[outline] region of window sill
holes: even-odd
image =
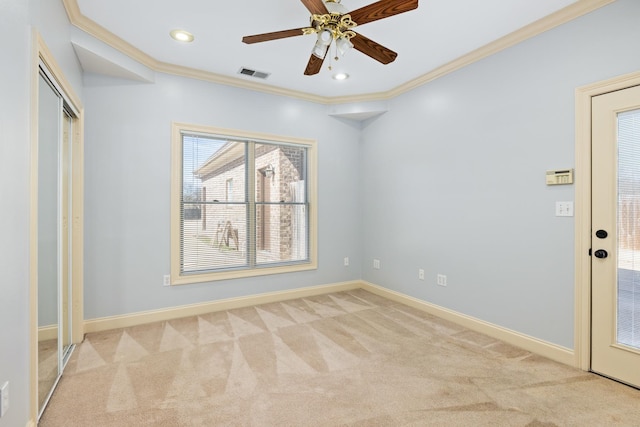
[[[217,272],[212,272],[201,274],[192,274],[184,275],[171,273],[171,285],[176,286],[197,283],[201,283],[236,279],[278,274],[290,273],[317,269],[317,261],[293,265],[266,267],[252,269],[223,271]]]

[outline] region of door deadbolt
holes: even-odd
[[[595,232],[597,238],[603,239],[607,237],[608,235],[607,231],[605,230],[597,230],[596,233]]]
[[[605,250],[599,249],[601,250],[596,250],[594,254],[596,258],[598,258],[603,259],[608,257],[608,252]]]

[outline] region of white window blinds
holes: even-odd
[[[180,274],[193,274],[238,269],[253,269],[270,266],[309,262],[309,205],[307,185],[307,146],[274,142],[240,140],[220,136],[183,133],[181,137],[182,149],[182,193],[180,203]]]

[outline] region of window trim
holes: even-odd
[[[171,151],[171,183],[170,234],[171,238],[170,271],[171,285],[178,285],[207,282],[311,270],[317,269],[317,218],[318,212],[317,189],[317,145],[315,140],[275,135],[183,123],[172,122]],[[307,146],[307,160],[309,232],[309,262],[285,265],[263,266],[256,268],[229,270],[214,272],[180,274],[180,207],[182,188],[182,133],[200,133],[208,135],[223,135],[232,138],[298,145]],[[248,191],[255,191],[252,187]]]

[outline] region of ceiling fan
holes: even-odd
[[[350,12],[340,4],[340,0],[300,0],[311,14],[309,27],[300,28],[246,36],[241,40],[245,43],[250,44],[309,34],[317,34],[317,39],[308,63],[304,72],[305,75],[313,75],[319,72],[330,47],[334,41],[337,53],[343,54],[351,48],[355,49],[384,64],[388,64],[396,59],[397,53],[352,30],[357,26],[412,10],[418,8],[418,0],[381,0]]]

